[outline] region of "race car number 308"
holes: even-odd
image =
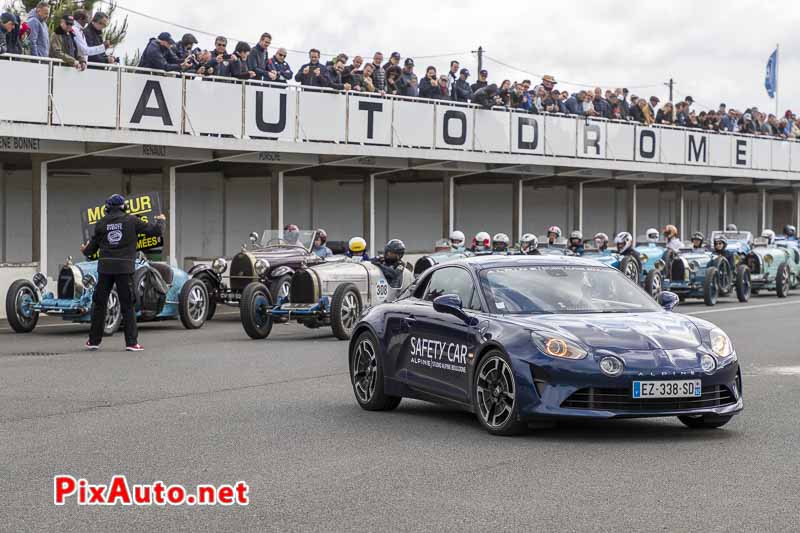
[[[676,381],[633,381],[633,399],[662,398],[700,397],[702,391],[701,380],[680,380]]]

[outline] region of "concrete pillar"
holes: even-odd
[[[727,189],[723,188],[721,193],[719,213],[719,218],[718,227],[723,230],[724,230],[727,224],[727,214],[728,194]]]
[[[629,188],[629,205],[628,207],[629,211],[628,220],[630,225],[628,231],[630,231],[635,240],[637,237],[637,183],[632,183]]]
[[[32,248],[31,258],[33,262],[38,262],[40,271],[47,275],[48,271],[47,256],[47,200],[48,168],[46,160],[33,155],[32,160]]]
[[[678,213],[679,227],[679,237],[682,242],[684,239],[685,231],[684,227],[685,223],[685,189],[682,184],[679,189],[678,207],[679,215]]]
[[[513,185],[512,208],[512,243],[518,243],[523,233],[523,228],[524,182],[524,178],[514,178]]]
[[[455,219],[455,178],[449,175],[445,175],[442,182],[443,186],[443,217],[442,238],[448,238],[451,232],[454,231]]]
[[[270,189],[271,199],[271,208],[270,212],[271,218],[270,229],[275,229],[279,231],[279,235],[282,236],[284,215],[284,171],[273,170],[271,176],[271,185]]]
[[[800,189],[794,189],[793,192],[793,196],[794,214],[795,212],[794,220],[794,224],[796,228],[800,227]]]
[[[7,235],[8,231],[7,216],[7,190],[5,169],[3,163],[0,163],[0,263],[5,263],[7,260]]]
[[[166,230],[163,236],[163,259],[174,266],[179,266],[177,262],[177,229],[178,221],[176,199],[176,186],[177,170],[173,167],[162,167],[161,194],[161,211],[167,215]],[[126,192],[130,194],[130,177],[129,179]]]
[[[367,242],[369,251],[374,254],[376,249],[375,220],[375,174],[371,174],[364,178],[363,187],[363,230],[364,238]]]
[[[576,226],[578,231],[583,232],[583,227],[584,193],[584,186],[583,182],[579,182],[577,188],[577,221]]]
[[[758,220],[759,222],[757,230],[760,234],[763,230],[767,228],[767,196],[766,189],[762,188],[760,191],[760,204],[759,215]]]

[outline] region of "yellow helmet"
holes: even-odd
[[[348,247],[351,252],[355,254],[359,254],[363,253],[366,249],[367,245],[366,241],[361,237],[352,237],[348,243]]]

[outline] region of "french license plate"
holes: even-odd
[[[634,399],[663,398],[700,397],[702,388],[701,385],[701,380],[696,380],[655,381],[634,381],[632,395]]]

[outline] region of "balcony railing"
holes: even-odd
[[[0,122],[6,122],[121,130],[142,130],[185,135],[267,140],[295,143],[311,142],[355,144],[435,150],[450,150],[550,157],[630,161],[795,173],[800,171],[800,143],[792,140],[665,126],[645,126],[631,122],[548,114],[532,114],[504,108],[488,110],[469,104],[334,90],[168,72],[117,65],[93,64],[83,72],[63,66],[58,60],[4,54],[0,63],[2,78],[13,82],[0,84]]]

